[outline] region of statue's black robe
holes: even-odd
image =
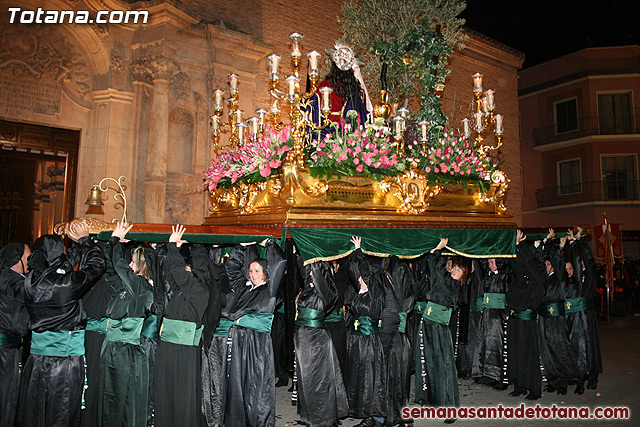
[[[582,238],[576,241],[574,250],[575,258],[574,268],[578,281],[582,284],[581,289],[581,296],[588,300],[587,304],[594,301],[597,295],[597,267],[589,244]],[[589,383],[593,388],[597,383],[598,376],[602,371],[602,358],[601,354],[598,327],[598,314],[592,305],[584,312],[586,318],[588,338],[586,344],[586,353],[588,376]],[[581,267],[584,263],[584,269]]]
[[[386,417],[387,411],[386,386],[386,369],[383,346],[379,334],[363,335],[355,335],[353,329],[348,338],[348,345],[345,384],[349,405],[349,416],[353,418]],[[360,288],[357,278],[361,275],[368,288],[366,292],[357,291],[351,302],[352,329],[357,316],[369,316],[374,323],[379,321],[383,310],[385,297],[383,283],[384,278],[382,269],[377,265],[369,265],[360,249],[351,254],[352,261],[349,265],[350,281],[354,290]]]
[[[180,345],[159,339],[155,363],[154,381],[155,385],[154,420],[157,427],[171,427],[180,425],[197,426],[202,422],[201,407],[200,346]],[[185,271],[185,261],[175,243],[167,243],[167,256],[164,261],[164,276],[170,287],[171,297],[163,313],[163,318],[192,322],[199,328],[202,324],[204,313],[208,304],[209,292],[207,284],[209,280],[209,259],[205,249],[197,244],[191,248],[192,272]]]
[[[345,418],[348,414],[347,398],[339,363],[330,335],[325,327],[313,327],[296,324],[294,328],[294,339],[296,363],[297,391],[297,412],[299,421],[310,426],[328,427],[335,426],[340,418]],[[321,262],[317,262],[306,268],[314,275],[305,279],[304,288],[296,300],[296,309],[305,308],[312,309],[327,313],[334,308],[337,297],[337,293],[330,264]]]
[[[402,422],[401,409],[409,405],[411,366],[413,357],[409,340],[405,329],[401,332],[398,328],[400,321],[392,323],[395,329],[387,360],[387,396],[388,406],[387,417],[385,421],[385,425],[395,425]],[[391,265],[389,272],[391,290],[387,294],[391,294],[387,300],[392,297],[396,300],[398,312],[402,312],[407,316],[412,312],[415,304],[415,279],[412,272],[407,263],[398,261]],[[399,313],[395,316],[400,320]],[[383,318],[383,329],[385,320]]]
[[[72,331],[85,329],[86,319],[80,300],[105,271],[105,260],[101,249],[88,237],[80,238],[74,245],[79,262],[77,272],[66,266],[62,240],[57,236],[45,235],[34,242],[32,255],[39,249],[45,248],[49,268],[30,272],[25,282],[25,302],[29,313],[30,321],[29,328],[33,331],[38,332],[67,330]],[[85,376],[84,356],[74,356],[62,357],[30,354],[22,372],[16,426],[45,426],[49,427],[79,425],[80,419],[82,394]]]
[[[494,382],[498,385],[507,384],[506,371],[507,360],[506,353],[506,333],[508,313],[507,309],[491,308],[484,306],[477,332],[472,371],[472,377],[476,380],[486,380]],[[487,271],[483,282],[484,294],[491,293],[506,294],[512,274],[510,267],[505,260],[496,260],[498,267],[497,272]]]
[[[507,374],[510,383],[514,384],[515,390],[524,393],[526,389],[532,398],[541,396],[540,358],[537,323],[537,310],[541,303],[544,292],[545,273],[541,270],[542,266],[536,264],[532,247],[526,243],[520,243],[516,248],[517,257],[513,261],[514,278],[507,292],[506,299],[509,310],[518,311],[532,310],[530,320],[521,319],[513,315],[509,316],[507,328]]]
[[[539,318],[539,333],[541,359],[548,385],[551,389],[560,388],[566,388],[569,381],[573,381],[579,377],[579,371],[574,353],[569,340],[569,330],[564,314],[552,316],[542,315],[547,309],[548,304],[556,303],[563,307],[566,298],[565,283],[558,272],[564,271],[564,266],[558,245],[554,242],[548,242],[544,248],[555,270],[545,278],[545,293],[542,301],[541,314]]]
[[[98,425],[98,386],[100,374],[100,355],[105,335],[104,332],[86,330],[85,335],[85,354],[87,387],[84,392],[85,407],[81,413],[81,427],[94,427]],[[82,299],[82,306],[87,317],[99,321],[106,317],[107,304],[113,292],[110,282],[120,281],[113,267],[110,256],[105,253],[106,271]],[[98,242],[105,252],[109,251],[108,242]]]
[[[100,358],[100,372],[98,398],[98,426],[145,426],[147,422],[147,415],[149,384],[149,367],[143,347],[139,344],[104,340]],[[122,246],[118,239],[112,237],[109,242],[111,249],[111,259],[119,280],[109,282],[113,292],[107,306],[106,317],[111,320],[121,320],[125,318],[145,318],[149,311],[153,302],[153,290],[147,279],[134,273],[124,255]]]
[[[2,263],[0,274],[0,333],[14,340],[16,342],[0,345],[0,426],[14,426],[20,375],[19,369],[22,356],[22,339],[27,335],[28,327],[28,313],[24,301],[24,291],[23,287],[25,276],[11,269],[20,259],[24,251],[24,244],[17,245],[13,244],[13,248],[3,247],[3,255],[8,255],[9,250],[13,249],[15,253],[10,257],[0,259]]]
[[[423,316],[419,327],[417,344],[421,354],[420,365],[416,366],[416,375],[424,375],[429,404],[437,407],[450,406],[459,406],[459,395],[457,373],[455,362],[453,342],[449,326],[428,319]],[[456,309],[460,291],[460,282],[446,279],[449,274],[445,269],[446,258],[440,255],[440,250],[427,255],[430,287],[426,295],[427,300],[452,309]]]
[[[243,426],[275,426],[275,376],[272,341],[269,333],[235,325],[229,330],[229,339],[225,348],[226,359],[223,365],[222,404],[224,425],[228,427]],[[268,282],[259,286],[252,286],[243,273],[243,269],[246,247],[238,245],[233,249],[225,265],[230,284],[233,290],[232,299],[222,315],[232,321],[251,313],[273,313],[281,282],[286,270],[286,261],[281,249],[272,241],[268,241],[266,254]]]
[[[478,328],[482,314],[482,310],[477,301],[482,298],[484,292],[483,285],[483,280],[485,276],[482,270],[480,263],[477,259],[473,259],[474,270],[470,272],[465,287],[462,292],[467,292],[467,297],[469,304],[469,312],[467,336],[467,341],[459,344],[458,351],[457,362],[460,369],[459,373],[462,377],[467,379],[471,376]]]

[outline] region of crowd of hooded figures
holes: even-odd
[[[273,239],[225,248],[184,242],[184,226],[174,226],[167,244],[129,242],[125,237],[132,226],[119,222],[107,242],[91,239],[86,224],[71,226],[66,234],[73,244],[67,249],[61,236],[44,235],[30,246],[13,242],[0,249],[0,426],[275,426],[275,377],[282,346],[273,344],[271,332],[287,264],[283,251]],[[596,264],[581,229],[557,240],[552,229],[543,241],[529,242],[518,229],[515,258],[468,259],[447,254],[448,239],[442,238],[434,249],[418,258],[376,257],[363,253],[359,236],[350,238],[355,250],[338,260],[304,263],[299,256],[295,264],[295,301],[292,399],[297,406],[298,423],[311,426],[334,426],[346,417],[361,419],[360,426],[407,425],[413,421],[403,418],[402,408],[412,404],[439,407],[459,407],[459,377],[502,390],[514,385],[510,395],[536,401],[544,392],[565,394],[570,383],[580,395],[586,388],[596,388],[602,366],[593,301],[596,294]]]

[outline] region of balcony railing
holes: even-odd
[[[539,128],[532,130],[535,146],[540,146],[587,136],[598,135],[612,135],[635,134],[640,133],[640,112],[634,115],[614,116],[601,116],[586,117]]]
[[[595,181],[556,187],[552,187],[540,189],[536,191],[537,204],[538,208],[594,202],[601,201],[639,201],[639,185],[640,181]]]

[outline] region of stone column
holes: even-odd
[[[145,223],[163,223],[165,219],[167,176],[167,152],[168,144],[170,79],[179,72],[179,68],[175,61],[165,56],[155,55],[147,60],[147,68],[152,77],[154,86],[151,104],[149,139],[145,180]]]

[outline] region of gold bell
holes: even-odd
[[[89,193],[89,195],[86,201],[85,200],[85,205],[94,206],[104,206],[104,204],[101,198],[101,190],[99,189],[97,184],[93,184],[93,186]]]

